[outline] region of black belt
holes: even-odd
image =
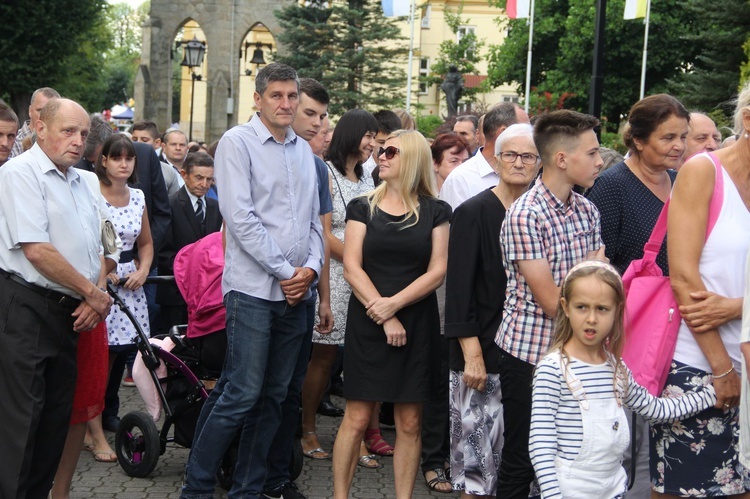
[[[130,250],[126,251],[122,251],[120,254],[119,261],[118,263],[122,264],[131,262],[134,258],[135,254],[133,250]]]
[[[15,282],[20,285],[38,294],[59,304],[66,306],[77,307],[81,302],[81,300],[72,297],[63,293],[33,284],[14,274],[1,269],[0,270],[0,275]]]

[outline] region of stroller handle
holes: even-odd
[[[175,282],[174,276],[150,276],[146,278],[144,285],[145,284],[157,284],[170,283]],[[119,279],[117,286],[123,286],[128,280],[127,276]]]

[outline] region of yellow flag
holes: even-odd
[[[647,5],[647,0],[626,0],[624,14],[624,19],[629,20],[629,19],[644,18],[646,17]]]

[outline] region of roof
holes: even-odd
[[[464,77],[464,87],[469,88],[474,88],[479,87],[484,80],[487,79],[487,75],[483,75],[465,74]]]

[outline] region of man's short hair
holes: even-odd
[[[192,169],[197,166],[214,167],[214,161],[212,157],[208,154],[204,152],[198,151],[194,152],[188,153],[183,164],[182,168],[187,174],[191,173]]]
[[[0,121],[9,122],[15,122],[16,126],[19,127],[19,121],[17,116],[15,112],[10,107],[5,104],[0,104]]]
[[[318,81],[311,78],[299,78],[299,89],[300,93],[304,94],[321,104],[326,105],[330,104],[330,97],[325,87],[320,83]]]
[[[473,115],[463,115],[456,117],[456,123],[461,122],[471,122],[473,126],[475,133],[478,129],[478,126],[479,120],[477,116]]]
[[[503,102],[491,108],[484,116],[482,131],[487,139],[496,138],[497,132],[501,127],[507,127],[513,124],[517,123],[516,108],[516,104],[509,102]]]
[[[90,158],[96,151],[114,132],[110,124],[97,114],[90,114],[90,130],[86,140],[86,143],[83,155],[84,158]],[[94,162],[99,158],[93,158]]]
[[[171,129],[164,133],[164,134],[162,138],[162,142],[166,144],[168,142],[168,138],[171,134],[178,133],[184,136],[187,144],[187,134],[181,130],[177,129]]]
[[[388,110],[380,110],[372,114],[378,122],[378,133],[388,135],[397,130],[401,129],[402,125],[400,117],[392,111]]]
[[[257,74],[256,79],[256,92],[262,96],[270,82],[281,81],[288,81],[293,80],[297,85],[298,91],[300,86],[300,81],[296,71],[291,67],[285,64],[275,62],[263,67]]]
[[[545,165],[558,150],[577,146],[577,140],[582,134],[599,126],[599,120],[593,116],[570,110],[558,110],[540,115],[534,123],[534,141]]]
[[[49,99],[60,98],[60,94],[54,89],[50,87],[43,87],[33,91],[30,102],[33,103],[37,96],[41,94]]]
[[[131,128],[131,133],[135,131],[144,131],[148,132],[151,137],[155,140],[159,138],[159,130],[157,125],[152,121],[141,121],[133,124]]]

